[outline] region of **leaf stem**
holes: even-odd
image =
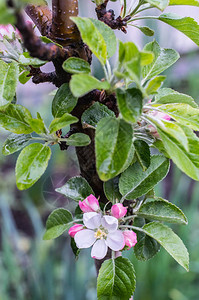
[[[128,23],[139,20],[146,19],[157,19],[160,17],[156,16],[143,16],[141,17],[137,17],[133,18],[126,22]]]
[[[145,230],[139,227],[134,226],[130,225],[119,225],[119,228],[128,228],[136,230],[141,232],[146,233]]]

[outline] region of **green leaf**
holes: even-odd
[[[94,54],[100,61],[102,64],[106,64],[107,54],[107,49],[105,41],[102,34],[100,32],[89,18],[75,17],[70,17],[72,21],[76,24],[80,32],[83,41],[87,44],[90,49]]]
[[[36,132],[38,134],[44,134],[42,133],[46,134],[47,132],[44,122],[42,119],[31,119],[30,118],[29,123],[35,133]]]
[[[199,26],[197,22],[192,18],[188,17],[182,17],[172,13],[166,13],[159,16],[159,20],[160,20],[175,28],[183,33],[187,36],[194,42],[199,46]]]
[[[128,300],[134,292],[135,288],[135,273],[134,268],[131,262],[127,258],[119,257],[118,258],[106,260],[102,265],[100,269],[97,281],[97,300]]]
[[[95,26],[99,31],[103,37],[105,41],[107,50],[107,57],[108,59],[113,56],[116,51],[117,47],[117,40],[113,30],[107,25],[103,22],[95,19],[89,18]]]
[[[106,81],[100,81],[94,77],[86,74],[75,74],[77,75],[73,75],[71,80],[70,83],[70,87],[71,91],[75,97],[80,97],[95,89],[106,90],[110,89],[110,84]]]
[[[123,199],[131,200],[141,196],[145,194],[149,191],[159,182],[167,175],[169,168],[169,160],[164,157],[160,155],[155,155],[151,157],[151,163],[148,169],[144,171],[138,162],[129,167],[120,177],[119,186],[120,192],[123,196]]]
[[[42,176],[46,169],[51,155],[51,151],[49,147],[38,143],[33,143],[35,144],[31,144],[22,150],[17,160],[16,167],[16,178],[17,186],[19,190],[24,190],[29,188],[30,187]]]
[[[70,243],[71,247],[71,248],[75,256],[76,261],[77,260],[80,252],[82,250],[78,248],[75,242],[74,238],[71,238],[71,245]]]
[[[135,152],[138,160],[144,172],[145,172],[150,165],[151,156],[150,155],[150,149],[147,143],[141,140],[135,140],[134,144],[135,148]]]
[[[74,146],[78,147],[85,146],[89,145],[91,141],[89,136],[85,134],[81,133],[74,133],[76,134],[72,134],[68,139],[67,137],[67,142],[66,140],[67,145]]]
[[[28,109],[20,105],[12,104],[11,104],[4,106],[0,107],[0,125],[5,129],[17,134],[26,133],[30,133],[33,131],[30,125],[29,126],[29,122],[32,118],[32,117]]]
[[[181,125],[181,127],[187,137],[188,141],[188,147],[189,151],[188,153],[180,142],[175,138],[169,135],[165,132],[159,128],[158,127],[158,132],[163,142],[164,147],[169,155],[172,159],[175,164],[185,173],[190,177],[194,179],[199,181],[199,140],[197,137],[190,128]]]
[[[74,97],[70,90],[69,85],[68,83],[64,83],[57,91],[53,100],[52,105],[52,114],[55,118],[59,118],[63,116],[66,112],[69,113],[71,112],[76,105],[77,103],[77,97]]]
[[[143,33],[147,36],[153,36],[154,34],[154,30],[153,30],[150,28],[146,26],[136,26],[136,28],[137,28]]]
[[[154,59],[154,55],[153,52],[147,51],[142,51],[140,52],[141,58],[141,66],[143,66],[148,65],[152,63]]]
[[[176,103],[178,104],[174,104],[158,105],[160,106],[155,105],[153,106],[158,107],[158,108],[161,112],[165,112],[178,122],[182,124],[191,128],[196,131],[199,131],[199,108],[194,108],[187,104]]]
[[[133,59],[137,57],[138,58],[140,54],[140,53],[137,47],[133,42],[129,42],[123,43],[120,41],[119,42],[119,62],[121,63],[125,63],[129,62]]]
[[[154,6],[163,11],[169,4],[169,0],[146,0],[146,2],[147,2]]]
[[[187,151],[189,150],[188,141],[187,137],[182,128],[176,123],[164,120],[157,119],[156,117],[149,117],[148,115],[148,117],[154,124],[157,129],[162,131],[166,133],[168,136],[172,137],[178,141]]]
[[[80,73],[84,73],[88,74],[92,72],[91,71],[90,66],[88,62],[80,58],[74,57],[70,57],[64,62],[62,66],[65,71],[69,73],[76,74]]]
[[[156,200],[155,201],[146,203],[142,205],[137,213],[138,216],[145,218],[149,220],[154,220],[166,222],[171,223],[184,224],[188,224],[187,218],[184,214],[178,207],[171,203],[166,201],[162,201]]]
[[[161,76],[158,76],[150,80],[147,85],[146,89],[146,93],[149,95],[151,95],[157,93],[157,90],[161,87],[163,82],[166,78],[166,76],[159,75]]]
[[[72,219],[73,221],[72,214],[68,210],[61,208],[57,208],[59,209],[54,210],[49,216],[46,223],[46,231],[43,237],[44,240],[50,240],[58,237],[71,226]]]
[[[135,246],[134,247],[134,253],[137,259],[141,261],[145,261],[150,259],[152,258],[159,252],[160,248],[160,244],[154,239],[149,236],[143,232],[138,231],[136,232],[137,236],[137,242]],[[145,219],[136,217],[134,220],[134,226],[138,227],[142,227],[146,224]]]
[[[165,104],[174,103],[185,103],[195,108],[198,108],[198,106],[191,96],[185,94],[179,93],[169,88],[163,88],[159,90],[157,95],[155,97],[155,102],[152,103],[156,103]]]
[[[169,5],[186,5],[195,6],[199,6],[199,1],[197,0],[170,0]]]
[[[112,117],[107,117],[102,119],[98,124],[96,130],[95,140],[96,158],[96,163],[97,171],[101,180],[106,181],[116,176],[124,170],[130,164],[129,157],[133,155],[134,151],[133,142],[133,131],[132,126],[121,119],[117,119]],[[127,166],[126,165],[127,162],[129,162]]]
[[[67,197],[72,199],[78,202],[81,201],[82,201],[87,197],[92,194],[94,195],[94,193],[92,189],[88,183],[83,177],[78,176],[76,177],[70,178],[66,183],[66,184],[61,187],[56,189],[56,192],[60,193],[66,196]]]
[[[104,181],[103,189],[104,187],[104,192],[108,200],[112,202],[114,204],[118,202],[118,200],[120,200],[122,196],[119,191],[119,177],[117,176],[105,182]]]
[[[149,51],[153,52],[154,56],[154,59],[152,63],[148,65],[143,67],[142,72],[143,77],[147,80],[152,78],[158,75],[168,68],[173,64],[179,59],[179,55],[175,50],[171,49],[161,49],[157,42],[155,41],[149,43],[145,46],[143,50],[145,51]]]
[[[7,7],[4,3],[0,3],[0,12],[1,10],[0,19],[0,24],[4,25],[11,24],[15,24],[16,20],[15,19],[14,9],[10,8]]]
[[[45,63],[46,65],[46,61],[43,61],[37,58],[35,58],[31,57],[29,53],[27,52],[25,52],[19,56],[19,60],[18,60],[21,65],[26,66],[33,65],[31,66],[39,67],[44,65]]]
[[[51,123],[49,127],[50,133],[56,132],[56,131],[65,127],[71,124],[78,122],[78,119],[75,117],[67,113],[66,113],[59,118],[55,118]]]
[[[86,110],[85,111],[82,115],[81,120],[83,127],[85,126],[85,128],[87,124],[91,126],[96,127],[98,122],[103,118],[106,117],[110,116],[115,117],[115,116],[114,112],[108,109],[107,106],[104,105],[98,102],[95,102],[93,105]]]
[[[17,84],[18,80],[19,72],[19,67],[17,63],[16,62],[6,63],[1,60],[0,61],[0,106],[6,105],[12,101],[15,95],[16,91]]]
[[[188,271],[189,269],[189,255],[187,250],[181,239],[168,227],[158,222],[153,222],[146,224],[143,228],[145,233],[159,242],[172,257],[184,268]]]
[[[40,38],[44,43],[48,44],[52,43],[61,48],[63,48],[63,46],[53,41],[49,38],[45,36],[40,36]]]
[[[31,78],[31,76],[26,76],[30,74],[30,71],[23,71],[19,76],[19,82],[22,84],[24,84],[28,82]]]
[[[126,122],[132,123],[136,123],[136,122],[140,116],[142,111],[143,99],[143,98],[142,94],[140,90],[136,88],[132,88],[124,90],[125,89],[119,88],[116,91],[117,102],[121,113],[123,118]]]
[[[9,155],[18,151],[25,147],[29,142],[31,139],[32,138],[30,134],[18,134],[20,135],[14,134],[10,134],[6,140],[3,145],[2,150],[3,155]]]

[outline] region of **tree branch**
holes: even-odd
[[[48,36],[51,27],[52,21],[52,15],[51,11],[47,5],[38,6],[32,5],[28,5],[25,9],[25,11],[27,14],[32,20],[39,30],[43,36]]]
[[[81,37],[77,27],[76,26],[69,17],[74,16],[78,16],[78,0],[52,0],[52,21],[51,38],[64,46],[76,42],[77,44],[80,40],[81,42]]]
[[[125,33],[126,33],[127,21],[132,17],[130,16],[126,16],[123,20],[120,16],[115,19],[115,14],[113,10],[106,10],[109,0],[106,0],[104,3],[96,7],[96,11],[98,19],[106,24],[113,29],[116,29],[121,30]]]

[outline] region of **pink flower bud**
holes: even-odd
[[[135,246],[136,242],[137,244],[137,237],[136,233],[130,230],[127,230],[123,231],[124,241],[125,239],[125,245],[129,247],[128,250],[132,247]]]
[[[68,232],[71,237],[74,238],[75,234],[81,230],[82,230],[84,226],[81,224],[76,224],[74,225],[70,228]]]
[[[81,201],[79,201],[79,206],[81,210],[85,213],[90,212],[96,212],[100,210],[98,209],[100,209],[98,200],[97,199],[92,194],[88,196],[85,200]]]
[[[157,119],[162,120],[160,119],[165,120],[169,121],[171,119],[170,116],[162,112],[154,111],[150,111],[149,114],[150,115],[156,118]],[[158,134],[157,130],[153,125],[149,124],[148,126],[148,130],[149,129],[151,134],[156,138],[160,138],[159,134]]]
[[[118,204],[114,204],[111,208],[111,212],[112,216],[113,216],[118,219],[119,219],[125,216],[127,212],[127,208],[122,205],[124,204],[120,203],[116,203]]]

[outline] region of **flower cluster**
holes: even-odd
[[[72,226],[69,230],[69,235],[75,239],[76,244],[79,249],[92,247],[91,256],[96,259],[103,259],[106,255],[109,248],[114,251],[118,251],[122,250],[126,245],[128,249],[134,246],[137,242],[137,238],[136,234],[132,231],[128,230],[123,231],[119,229],[118,230],[119,224],[118,220],[123,218],[127,214],[127,209],[120,203],[113,205],[111,209],[111,215],[103,215],[100,209],[99,202],[93,195],[89,195],[84,201],[80,201],[79,205],[84,214],[83,215],[83,221],[84,225],[80,224],[76,224]]]

